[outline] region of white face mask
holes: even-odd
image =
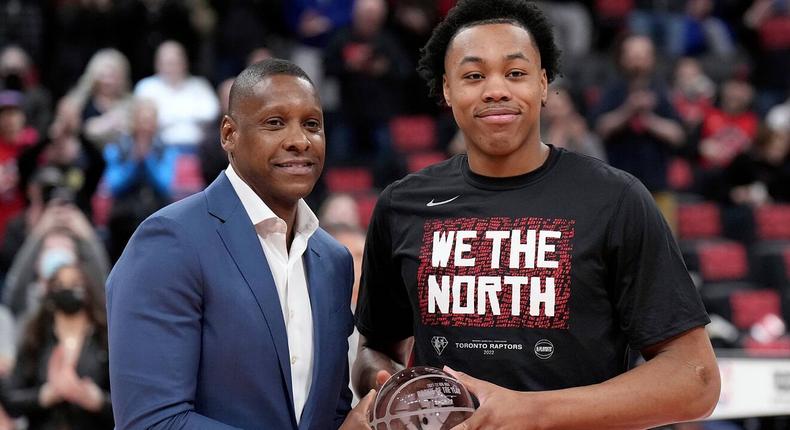
[[[41,278],[45,280],[50,278],[60,267],[67,265],[74,264],[77,259],[73,251],[62,248],[50,248],[43,251],[38,260],[38,273]]]

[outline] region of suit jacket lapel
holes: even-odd
[[[218,228],[218,233],[250,289],[267,323],[279,362],[282,375],[288,390],[290,416],[294,418],[293,394],[287,334],[284,320],[275,283],[253,225],[228,179],[223,172],[220,176],[206,191],[209,211],[223,222]]]
[[[313,318],[314,348],[314,355],[311,387],[299,425],[300,430],[309,429],[317,407],[327,405],[317,405],[316,397],[323,388],[321,384],[322,380],[321,376],[326,374],[327,369],[321,369],[324,364],[323,354],[328,346],[328,339],[326,332],[329,325],[329,315],[331,311],[331,289],[326,287],[326,278],[323,274],[320,255],[316,247],[316,240],[311,237],[304,258],[304,262],[307,278]]]

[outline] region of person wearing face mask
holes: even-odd
[[[106,316],[104,311],[102,296],[81,267],[73,263],[60,266],[48,280],[42,304],[25,326],[16,366],[2,392],[2,403],[10,415],[16,417],[25,416],[29,422],[28,430],[71,429],[90,430],[112,429],[113,423],[109,392],[109,381]]]
[[[82,212],[74,205],[53,200],[48,203],[43,213],[16,254],[7,274],[2,295],[3,303],[8,306],[16,317],[35,312],[43,296],[45,283],[60,266],[81,262],[85,264],[87,276],[97,285],[103,284],[109,272],[109,259],[103,244]]]

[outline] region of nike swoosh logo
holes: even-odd
[[[452,202],[453,201],[460,197],[460,195],[458,195],[450,199],[438,202],[434,202],[433,198],[430,202],[429,202],[425,205],[428,207],[438,206],[441,205]]]

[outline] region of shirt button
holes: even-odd
[[[292,355],[290,362],[291,360],[291,364],[295,364],[297,360],[297,357],[293,356]]]
[[[294,315],[294,311],[293,310],[289,310],[289,311],[288,315],[289,319],[293,319]]]

